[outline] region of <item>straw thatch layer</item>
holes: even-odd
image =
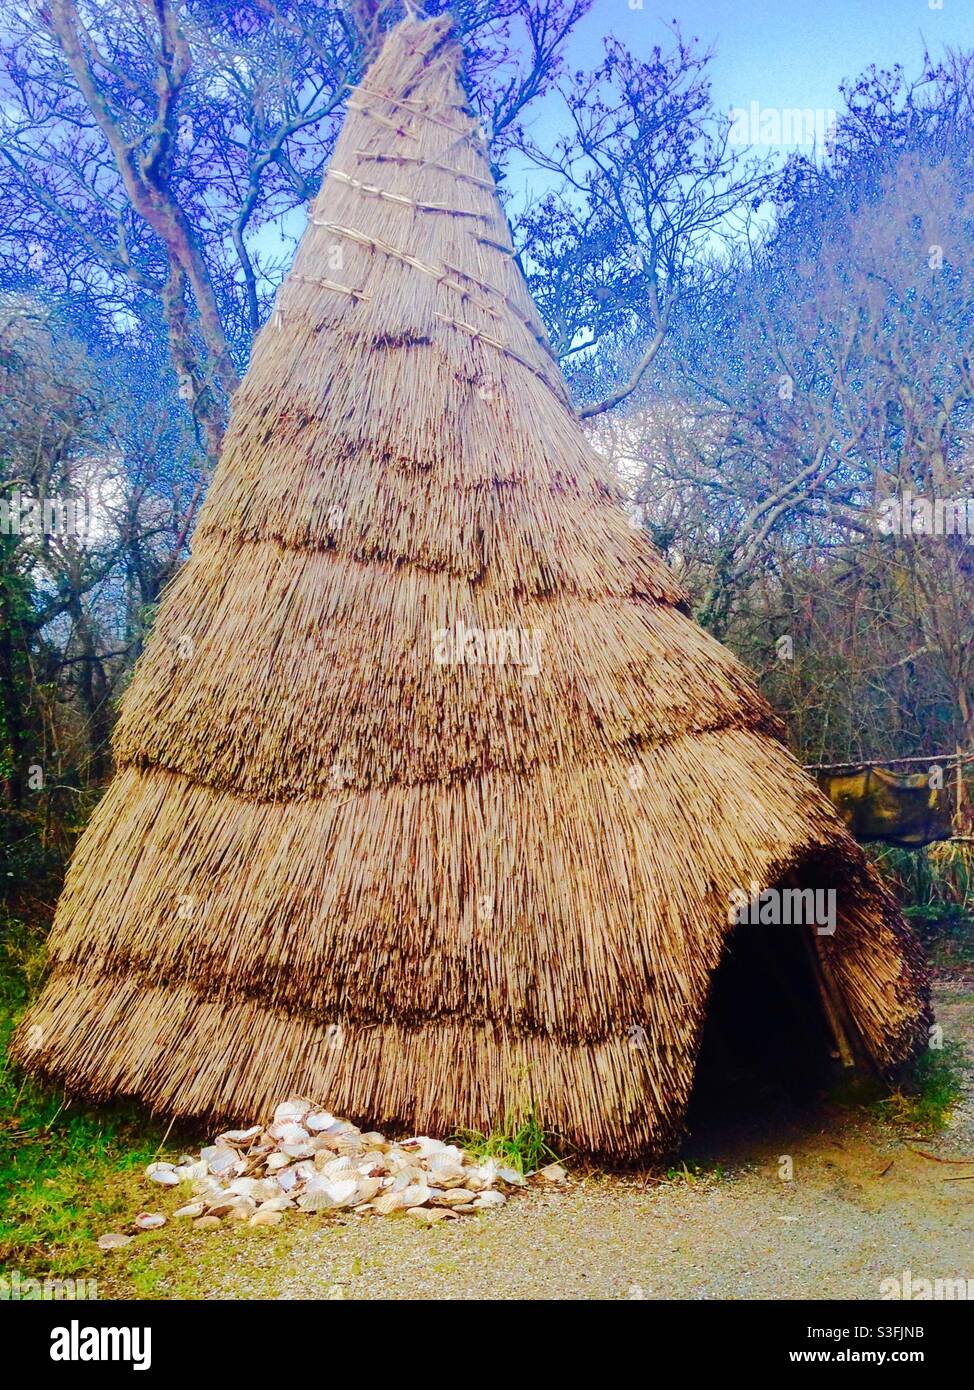
[[[515,260],[481,139],[464,101],[446,19],[400,25],[357,93],[297,258],[238,393],[220,467],[202,512],[191,559],[168,591],[115,732],[118,773],[76,851],[51,936],[53,975],[17,1038],[17,1056],[89,1096],[135,1094],[168,1113],[250,1117],[284,1093],[299,1090],[366,1121],[438,1130],[489,1125],[529,1099],[545,1123],[584,1149],[625,1157],[664,1150],[681,1130],[713,975],[726,948],[730,894],[791,879],[838,893],[837,933],[817,944],[858,1049],[884,1069],[904,1060],[921,1041],[927,991],[918,952],[894,905],[823,797],[778,742],[781,728],[737,661],[686,617],[686,598],[665,564],[627,520],[578,423]]]
[[[528,771],[540,764],[593,760],[695,731],[732,725],[777,731],[778,723],[733,655],[674,608],[615,597],[514,602],[507,594],[437,573],[419,577],[414,570],[362,565],[329,554],[286,551],[269,542],[218,549],[202,541],[167,597],[115,735],[118,761],[163,766],[204,783],[257,797],[287,799],[397,781],[441,781],[491,770]],[[464,660],[480,641],[486,661]],[[278,692],[272,720],[266,717],[270,690]],[[255,592],[264,599],[255,612],[245,597]],[[698,670],[692,686],[684,677],[689,662]]]

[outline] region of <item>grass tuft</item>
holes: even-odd
[[[548,1142],[550,1138],[534,1111],[529,1109],[520,1114],[511,1112],[506,1116],[502,1127],[486,1134],[474,1130],[462,1129],[454,1136],[454,1141],[480,1160],[493,1159],[501,1166],[513,1168],[523,1175],[544,1166],[557,1158],[557,1154]]]
[[[939,1049],[928,1049],[919,1059],[912,1072],[892,1094],[876,1102],[874,1108],[881,1118],[888,1122],[918,1130],[926,1135],[945,1129],[954,1106],[963,1098],[963,1053],[958,1043],[949,1043]]]

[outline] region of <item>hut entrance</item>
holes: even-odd
[[[838,1014],[834,988],[822,965],[812,931],[806,925],[747,925],[736,926],[726,942],[723,958],[714,977],[687,1122],[692,1144],[718,1128],[726,1135],[727,1126],[749,1128],[767,1122],[773,1115],[789,1115],[807,1107],[858,1060],[848,1022]]]

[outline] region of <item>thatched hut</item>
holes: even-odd
[[[926,1011],[922,964],[895,907],[825,799],[784,748],[776,719],[736,660],[687,616],[686,595],[622,508],[579,424],[514,256],[481,136],[456,77],[461,56],[444,18],[398,26],[350,101],[342,134],[275,312],[258,339],[187,563],[168,591],[123,706],[114,744],[117,772],[74,856],[52,935],[53,974],[18,1036],[19,1057],[86,1096],[136,1095],[165,1113],[250,1117],[287,1093],[307,1093],[354,1117],[435,1132],[490,1124],[528,1098],[542,1121],[585,1150],[623,1157],[664,1150],[680,1131],[735,892],[791,884],[836,892],[835,934],[781,930],[782,955],[798,940],[829,1039],[887,1069],[915,1048]]]

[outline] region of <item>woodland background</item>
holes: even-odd
[[[610,37],[588,71],[568,71],[564,43],[590,0],[454,0],[471,99],[484,124],[523,267],[582,416],[615,470],[632,511],[693,593],[698,618],[753,666],[805,763],[974,752],[974,537],[887,534],[875,521],[884,498],[974,499],[974,50],[939,52],[914,72],[868,70],[837,95],[838,122],[826,142],[786,155],[741,145],[710,94],[708,52],[674,26],[666,43],[637,58]],[[254,335],[268,315],[333,145],[348,93],[398,6],[256,0],[47,0],[6,6],[0,33],[0,497],[82,498],[92,524],[87,535],[0,534],[0,894],[46,898],[109,772],[112,719],[166,584],[182,561]],[[540,94],[559,102],[562,136],[545,145],[531,131],[529,115]],[[533,200],[507,192],[530,184]]]

